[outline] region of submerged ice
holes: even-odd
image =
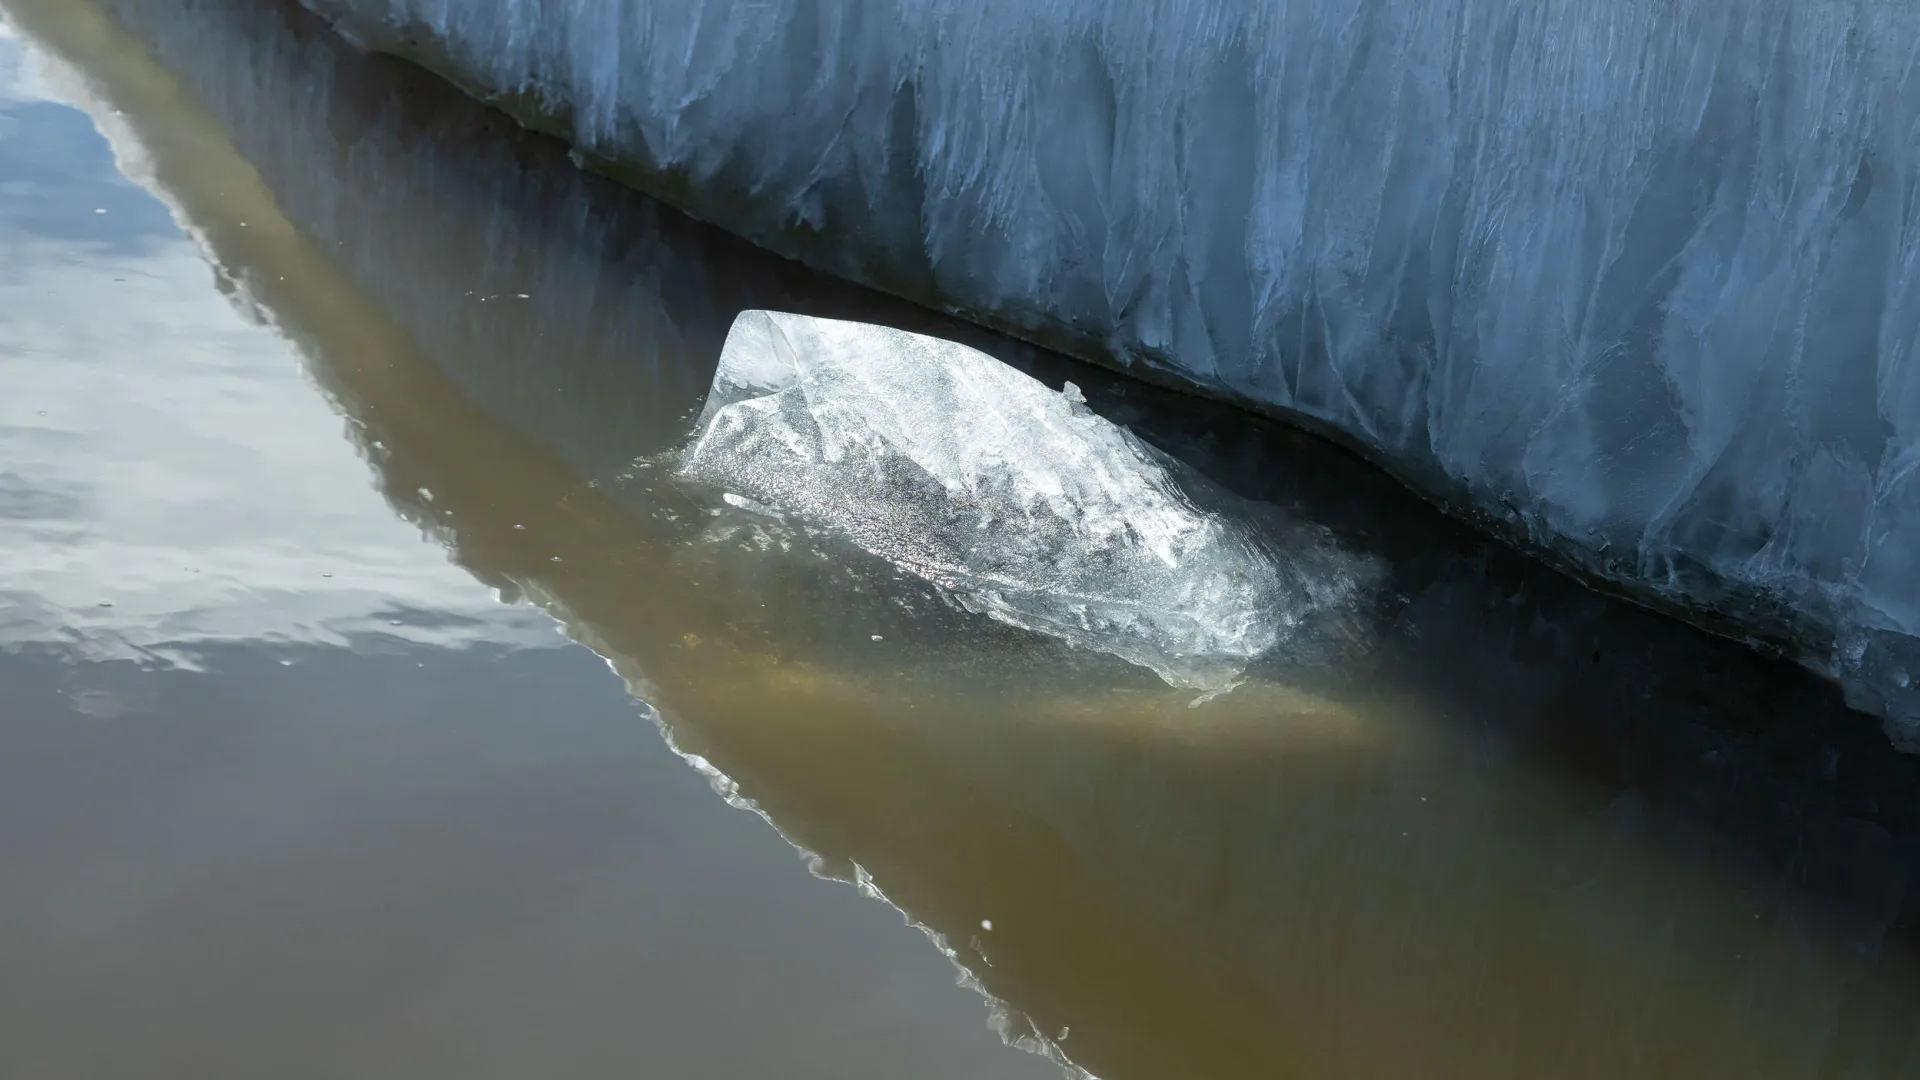
[[[1339,553],[1300,528],[1283,556],[1268,547],[1279,535],[1217,510],[1232,500],[1127,430],[1091,412],[1072,383],[1062,393],[967,346],[881,326],[762,311],[741,313],[726,342],[712,392],[677,468],[680,477],[721,491],[735,505],[780,513],[834,533],[939,587],[970,610],[1150,668],[1173,685],[1211,692],[1229,688],[1249,660],[1275,647],[1304,618],[1345,598],[1356,578]]]
[[[367,42],[417,57],[691,211],[802,261],[1095,358],[1114,358],[1254,405],[1293,412],[1344,434],[1432,496],[1648,598],[1715,612],[1841,679],[1859,706],[1920,722],[1920,136],[1920,6],[1904,0],[887,0],[305,0]]]

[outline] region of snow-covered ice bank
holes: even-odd
[[[777,252],[1089,356],[1127,363],[1262,407],[1287,410],[1343,433],[1433,496],[1644,596],[1715,613],[1841,679],[1855,704],[1892,718],[1897,739],[1920,736],[1920,285],[1920,7],[1898,0],[1072,0],[305,0],[364,42],[410,55],[574,142],[605,167]]]

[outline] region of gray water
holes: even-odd
[[[478,1075],[1097,1077],[1898,1077],[1920,1070],[1911,871],[1920,852],[1920,769],[1820,682],[1729,642],[1606,600],[1458,530],[1358,463],[1300,436],[1091,372],[785,265],[572,168],[565,154],[399,63],[365,58],[277,2],[6,0],[0,89],[0,866],[0,1074],[32,1077]],[[690,429],[734,313],[753,306],[865,320],[963,339],[1051,383],[1078,382],[1094,407],[1233,491],[1321,525],[1382,574],[1375,590],[1250,670],[1247,685],[1199,706],[1140,669],[975,617],[853,549],[755,544],[655,472]]]

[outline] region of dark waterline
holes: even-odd
[[[928,926],[1025,1031],[1101,1076],[1898,1076],[1920,1066],[1911,1024],[1915,935],[1908,877],[1920,840],[1918,768],[1814,678],[1644,612],[1606,601],[1460,532],[1360,465],[1307,439],[1110,378],[791,268],[569,167],[564,153],[398,63],[361,57],[274,3],[120,3],[121,30],[90,4],[9,2],[21,25],[89,74],[104,108],[119,109],[228,286],[297,344],[393,504],[481,582],[545,605],[665,715],[681,751],[700,756],[797,843]],[[682,438],[736,311],[762,306],[889,323],[968,340],[1054,384],[1073,378],[1095,406],[1232,488],[1324,524],[1389,574],[1372,601],[1255,671],[1251,685],[1197,710],[1138,672],[968,618],[860,559],[769,554],[718,541],[697,502],[655,479],[645,461]]]

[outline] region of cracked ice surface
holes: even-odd
[[[1841,679],[1855,703],[1896,720],[1920,716],[1920,409],[1920,78],[1920,6],[1891,0],[962,0],[306,0],[372,44],[413,53],[604,158],[698,214],[806,262],[1072,348],[1146,365],[1253,404],[1295,411],[1344,431],[1424,489],[1643,594],[1723,613]]]

